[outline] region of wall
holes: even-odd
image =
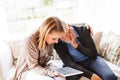
[[[120,0],[79,0],[79,6],[77,16],[80,16],[78,17],[81,22],[86,22],[90,24],[96,32],[97,31],[103,30],[104,32],[108,32],[112,30],[113,31],[117,33],[120,33],[119,29],[120,30],[119,26],[120,28],[120,8],[119,10],[120,5],[118,4],[120,4]]]

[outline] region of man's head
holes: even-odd
[[[64,34],[60,39],[65,42],[70,43],[71,42],[71,38],[70,34],[71,26],[68,24],[64,24],[65,30],[66,28],[66,33],[64,33]]]

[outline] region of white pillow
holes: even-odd
[[[0,72],[2,75],[4,80],[8,71],[12,66],[13,64],[13,60],[12,56],[11,51],[7,43],[3,42],[4,43],[0,43],[0,64],[1,72]]]
[[[103,35],[101,40],[100,47],[100,52],[102,55],[103,57],[104,55],[104,58],[117,65],[120,66],[120,57],[119,59],[120,55],[120,35],[117,34],[113,32],[109,32],[106,36],[106,34]]]

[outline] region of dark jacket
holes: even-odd
[[[90,34],[90,31],[85,28],[87,27],[75,27],[74,25],[74,28],[78,34],[79,35],[78,39],[80,43],[79,43],[77,48],[76,49],[88,57],[92,60],[92,59],[96,59],[96,58],[98,54],[93,40]],[[92,72],[88,70],[83,67],[82,66],[82,65],[75,63],[70,55],[70,54],[65,43],[66,42],[64,42],[60,40],[59,41],[59,42],[54,45],[54,47],[59,56],[62,60],[65,66],[67,66],[75,68],[84,72],[83,76],[85,76],[89,78],[91,78],[91,77],[93,73],[94,72]]]

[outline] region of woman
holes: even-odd
[[[99,56],[98,55],[95,45],[92,38],[90,34],[90,31],[84,27],[86,25],[82,25],[81,27],[78,25],[70,25],[72,26],[68,28],[67,33],[63,36],[59,42],[55,44],[54,48],[55,48],[59,56],[62,60],[64,64],[64,66],[67,66],[75,68],[84,72],[83,75],[84,76],[92,80],[117,80],[117,78],[110,68],[108,66],[103,59]],[[75,76],[69,77],[68,76],[67,80],[78,80],[80,77],[80,75]]]
[[[56,17],[50,17],[48,18],[47,18],[39,28],[38,28],[36,32],[31,35],[26,39],[25,40],[23,44],[22,48],[19,54],[17,65],[15,73],[14,78],[13,80],[26,80],[26,76],[32,72],[37,73],[35,74],[39,74],[39,79],[36,80],[42,80],[43,77],[44,79],[45,80],[60,80],[60,79],[64,80],[66,78],[64,78],[58,74],[59,73],[49,68],[51,66],[47,66],[46,62],[47,63],[49,61],[52,54],[52,52],[53,44],[58,42],[58,39],[62,37],[61,36],[65,33],[65,28],[64,30],[63,25],[61,21]],[[32,78],[32,80],[34,80],[34,77],[31,77],[33,75],[28,76]],[[28,77],[27,80],[29,80]]]

